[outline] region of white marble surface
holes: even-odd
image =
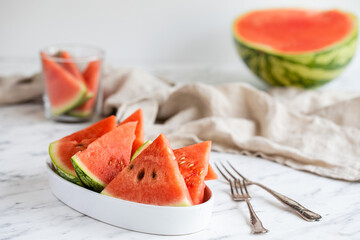
[[[45,161],[48,155],[48,143],[82,128],[88,124],[68,124],[51,122],[45,119],[41,103],[28,103],[19,105],[0,106],[0,240],[11,239],[87,239],[214,239],[360,239],[360,184],[333,180],[302,172],[262,159],[226,154],[212,153],[211,162],[229,160],[243,173],[251,179],[259,181],[296,200],[312,210],[321,214],[324,218],[318,222],[306,222],[297,215],[291,212],[271,196],[255,186],[248,188],[253,196],[252,202],[255,210],[270,232],[264,235],[250,235],[249,217],[246,204],[230,201],[228,185],[221,178],[208,183],[215,195],[215,204],[212,218],[208,228],[201,232],[185,236],[167,237],[137,233],[112,226],[88,217],[68,207],[54,197],[49,188],[45,167]],[[240,64],[236,66],[215,66],[211,65],[189,66],[143,67],[172,80],[189,82],[201,80],[208,83],[216,83],[246,80],[259,88],[265,89],[265,86]],[[355,62],[336,80],[329,84],[325,88],[360,91],[360,82],[357,77],[360,72]],[[4,75],[19,72],[34,72],[39,67],[37,62],[0,61],[0,74]]]
[[[234,202],[230,200],[228,185],[222,179],[213,181],[208,183],[215,195],[215,204],[210,225],[204,230],[198,233],[184,236],[167,237],[133,232],[109,225],[88,217],[68,207],[54,197],[49,188],[45,167],[45,160],[48,155],[47,149],[50,142],[85,126],[87,124],[71,124],[55,123],[44,119],[43,109],[41,103],[29,103],[15,106],[2,106],[0,110],[0,239],[22,239],[158,239],[286,239],[360,239],[360,183],[351,183],[333,180],[294,170],[290,168],[262,159],[226,154],[212,153],[211,162],[228,160],[251,179],[259,181],[298,201],[307,207],[321,214],[324,218],[318,222],[306,222],[297,215],[290,211],[261,189],[251,185],[249,189],[253,196],[252,201],[254,208],[270,232],[264,235],[258,236],[250,235],[249,217],[245,202]]]

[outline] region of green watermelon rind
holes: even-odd
[[[56,142],[52,142],[49,146],[49,152],[50,158],[56,171],[60,176],[69,181],[81,186],[84,186],[77,176],[75,172],[70,169],[67,168],[61,163],[60,158],[56,153],[56,149],[58,141],[54,141]]]
[[[87,111],[73,109],[72,111],[71,109],[71,111],[67,113],[67,115],[80,118],[85,118],[91,116],[91,115],[93,112],[92,108],[91,110],[85,110]]]
[[[140,155],[141,152],[153,142],[150,140],[149,140],[147,141],[143,144],[135,151],[130,160],[130,162],[134,159],[139,155]]]
[[[357,46],[358,30],[357,18],[350,13],[346,13],[354,19],[354,28],[352,32],[341,41],[321,49],[315,51],[302,53],[283,53],[269,48],[265,46],[249,42],[243,39],[236,32],[235,26],[237,22],[241,17],[235,20],[233,27],[234,40],[239,54],[245,63],[253,73],[270,85],[277,86],[293,86],[303,88],[315,88],[323,85],[329,82],[336,77],[343,71],[353,58]]]
[[[85,118],[91,116],[92,112],[93,114],[93,109],[80,110],[76,108],[73,109],[67,112],[66,114],[70,116],[81,118]],[[88,91],[85,97],[83,102],[78,105],[78,107],[81,107],[81,105],[86,104],[84,103],[94,97],[94,95],[93,93]]]
[[[86,85],[82,82],[80,82],[80,89],[78,94],[77,95],[73,97],[73,99],[68,101],[61,106],[56,107],[52,106],[51,109],[52,115],[57,116],[57,115],[61,115],[77,107],[82,104],[83,104],[84,100],[85,99],[87,94],[87,90]]]
[[[76,173],[81,182],[89,189],[94,191],[97,192],[101,192],[105,187],[107,185],[95,176],[81,163],[81,159],[74,155],[71,159],[73,165]]]

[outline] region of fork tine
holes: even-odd
[[[239,171],[237,171],[233,165],[228,161],[227,162],[232,169],[242,178],[246,181],[248,181],[248,179],[242,175]]]
[[[250,194],[248,192],[246,184],[245,185],[245,181],[243,178],[243,183],[244,189],[248,198],[251,198]]]
[[[235,180],[234,181],[235,189],[238,197],[241,197],[242,196],[242,192],[241,195],[239,191],[238,189],[240,189],[236,186],[238,185],[237,179]]]
[[[231,183],[231,181],[220,169],[217,163],[215,163],[216,168],[217,168],[220,173],[227,181]]]
[[[241,192],[242,195],[244,195],[243,189],[242,188],[241,183],[239,179],[236,180],[236,181],[239,186],[239,188]]]
[[[230,184],[231,194],[233,198],[235,196],[234,189],[233,191],[234,187],[232,181],[229,181]]]
[[[226,168],[222,162],[220,163],[226,172],[235,180],[236,180],[236,177]]]

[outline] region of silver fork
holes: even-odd
[[[322,217],[318,214],[306,208],[299,203],[294,200],[279,193],[257,182],[252,181],[248,179],[244,176],[237,170],[235,169],[231,163],[227,161],[227,162],[232,169],[243,179],[247,186],[248,185],[256,185],[262,188],[273,196],[277,199],[282,203],[292,209],[304,219],[308,221],[319,221]]]
[[[269,231],[263,226],[261,221],[256,214],[249,200],[251,198],[247,190],[247,188],[244,179],[242,184],[240,181],[240,179],[236,178],[222,163],[221,165],[230,176],[234,179],[232,180],[225,175],[221,170],[217,164],[215,163],[216,168],[217,168],[223,177],[229,182],[232,198],[235,201],[245,201],[247,204],[249,210],[250,216],[250,222],[252,230],[252,233],[258,234],[261,233],[265,233]]]

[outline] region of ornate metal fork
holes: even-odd
[[[249,200],[251,198],[247,190],[247,188],[244,179],[241,184],[241,180],[237,178],[222,164],[221,164],[225,171],[230,175],[232,179],[228,178],[225,173],[224,174],[216,163],[215,164],[216,168],[217,168],[223,177],[229,182],[232,198],[235,201],[245,201],[247,204],[249,210],[250,216],[250,221],[252,229],[252,233],[258,234],[261,233],[265,233],[269,231],[264,227],[263,227],[262,223],[256,214]]]
[[[289,207],[302,217],[304,219],[307,221],[319,221],[322,217],[318,214],[306,208],[299,203],[294,200],[279,193],[257,182],[252,181],[248,179],[244,176],[237,170],[236,170],[230,162],[227,162],[229,165],[239,177],[241,177],[246,184],[247,185],[256,185],[262,188],[273,196],[278,200],[285,205]]]

